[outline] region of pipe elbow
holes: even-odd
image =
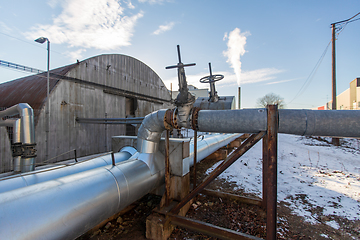
[[[165,130],[164,122],[164,118],[166,111],[167,110],[159,110],[145,116],[145,117],[140,127],[139,126],[138,135],[137,150],[140,152],[152,153],[156,151],[158,149],[158,145],[161,137],[162,132]]]

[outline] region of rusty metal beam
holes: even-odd
[[[268,161],[266,181],[267,189],[267,202],[266,206],[267,212],[266,235],[267,240],[276,240],[276,233],[277,211],[277,147],[278,125],[278,109],[277,105],[268,105],[268,109],[267,132],[267,138],[268,144],[267,148],[268,154]]]
[[[241,196],[233,194],[221,192],[213,190],[207,189],[205,189],[200,192],[203,194],[218,197],[234,200],[235,200],[242,203],[260,206],[262,206],[262,201],[263,200],[250,197]]]
[[[181,208],[189,201],[193,198],[200,192],[218,176],[224,171],[253,146],[266,134],[263,131],[256,134],[252,134],[245,142],[230,155],[226,158],[226,160],[215,169],[213,171],[209,176],[205,178],[203,182],[199,185],[191,192],[186,196],[184,198],[176,207],[171,210],[171,213],[178,213]]]
[[[211,236],[216,237],[222,239],[231,240],[235,239],[242,240],[246,240],[250,239],[255,240],[261,240],[261,238],[260,238],[243,233],[237,232],[236,231],[220,227],[207,223],[176,215],[172,214],[168,214],[169,219],[172,224],[192,230],[198,232]]]
[[[170,177],[170,169],[169,152],[169,139],[170,131],[168,130],[166,130],[165,147],[165,185],[166,189],[165,194],[165,205],[168,206],[170,202],[170,184],[171,186]]]
[[[267,134],[263,137],[262,144],[263,142],[262,151],[262,202],[263,200],[262,207],[265,211],[266,210],[267,196],[267,181],[268,163],[268,136]]]

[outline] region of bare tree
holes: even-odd
[[[280,109],[284,108],[285,106],[284,99],[280,97],[280,96],[273,93],[269,93],[264,96],[260,98],[257,99],[257,105],[260,107],[266,107],[268,105],[272,105],[277,104]]]

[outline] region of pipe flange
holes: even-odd
[[[170,131],[173,129],[172,124],[171,126],[172,118],[172,110],[170,109],[168,109],[165,114],[164,119],[164,123],[165,129],[166,129]]]
[[[181,129],[181,128],[178,124],[177,120],[178,120],[177,116],[178,112],[178,108],[177,107],[173,109],[172,122],[172,126],[176,129]]]
[[[197,107],[195,107],[191,109],[190,120],[191,128],[196,131],[198,130],[198,114],[201,109]]]
[[[22,145],[23,151],[23,155],[21,155],[25,158],[33,158],[37,156],[36,154],[37,150],[35,148],[36,144],[24,144]]]
[[[14,157],[21,156],[23,153],[22,143],[14,143],[14,145],[13,143],[11,147],[12,151],[12,156]]]

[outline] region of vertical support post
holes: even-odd
[[[336,50],[335,48],[336,36],[335,32],[336,28],[336,23],[333,23],[332,26],[332,110],[336,110],[337,108],[336,89]],[[339,138],[332,138],[332,142],[335,146],[339,146],[340,145],[339,140]]]
[[[336,99],[336,60],[335,45],[336,37],[335,32],[336,28],[335,24],[336,23],[332,24],[332,110],[336,110],[337,106]]]
[[[262,154],[263,154],[262,159],[263,159],[262,164],[262,207],[265,211],[266,210],[267,198],[267,192],[268,188],[267,185],[268,167],[268,135],[266,134],[263,138],[262,145],[263,143]]]
[[[277,105],[268,105],[267,112],[267,124],[268,158],[267,181],[267,204],[266,209],[267,207],[266,240],[276,240],[277,225],[276,227],[277,217],[277,146],[278,124],[278,109]]]
[[[77,152],[75,148],[74,151],[75,162],[78,162],[77,157]]]
[[[170,202],[170,169],[169,152],[169,139],[170,131],[168,130],[166,130],[165,147],[165,185],[166,189],[165,194],[165,202],[166,206],[168,206]]]
[[[115,162],[114,152],[112,150],[111,154],[112,160],[112,165],[115,166],[116,165]]]
[[[46,137],[45,156],[45,160],[47,160],[49,159],[49,155],[50,149],[49,151],[50,133],[50,98],[49,100],[50,88],[49,78],[50,72],[49,74],[50,56],[50,43],[49,39],[45,39],[47,40],[47,83],[46,106],[45,113],[46,117]]]
[[[194,160],[193,165],[193,189],[197,188],[196,187],[196,183],[197,177],[196,173],[197,173],[196,167],[197,159],[197,130],[194,130],[194,157],[193,162]]]
[[[238,87],[238,109],[241,109],[241,87]]]
[[[105,144],[104,148],[105,146],[105,151],[109,151],[107,149],[107,113],[105,113],[105,125],[104,123],[105,127],[104,125],[105,129],[105,137],[104,142],[105,140]]]

